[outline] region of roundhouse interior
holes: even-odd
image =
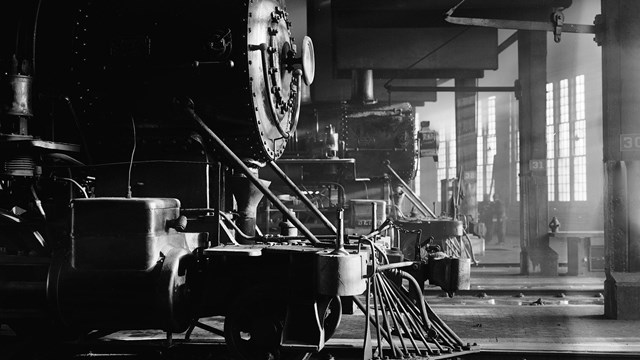
[[[404,359],[556,359],[640,359],[640,130],[637,117],[640,98],[640,2],[629,0],[187,0],[183,1],[27,0],[5,3],[0,14],[0,359],[72,359],[86,357],[150,359]]]

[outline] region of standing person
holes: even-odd
[[[484,194],[483,199],[479,207],[479,221],[483,223],[485,227],[485,231],[482,235],[487,243],[491,241],[493,236],[493,206],[489,198],[490,198],[488,194]]]
[[[498,241],[497,245],[505,245],[506,218],[505,206],[499,198],[498,194],[494,194],[493,211],[494,216],[496,220],[494,227],[494,231],[497,237]]]

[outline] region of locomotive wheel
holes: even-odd
[[[279,345],[284,323],[284,308],[273,302],[267,301],[253,293],[252,295],[244,296],[233,303],[225,317],[224,328],[225,340],[231,354],[235,359],[242,360],[307,360],[312,353],[292,351],[283,351]]]

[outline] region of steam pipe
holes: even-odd
[[[213,142],[214,146],[218,147],[237,167],[241,172],[245,174],[250,181],[264,194],[287,219],[291,221],[293,225],[315,245],[319,244],[320,242],[297,218],[291,215],[287,207],[267,188],[261,182],[232,150],[211,130],[189,105],[185,105],[185,109],[188,115],[199,125],[201,129],[205,131]]]
[[[320,212],[293,182],[282,170],[273,160],[267,163],[279,178],[298,196],[308,209],[318,217],[325,226],[328,229],[335,234],[337,234],[336,227]]]
[[[344,209],[340,208],[337,211],[338,230],[335,244],[335,248],[332,254],[337,255],[348,255],[348,253],[344,247]]]
[[[375,104],[377,101],[374,96],[374,85],[372,69],[353,69],[352,72],[351,103],[362,104]]]

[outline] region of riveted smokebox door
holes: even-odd
[[[180,234],[173,231],[167,231],[166,222],[179,217],[180,200],[167,198],[94,198],[92,199],[75,199],[72,204],[72,265],[78,269],[116,269],[143,270],[153,267],[159,258],[161,249],[167,244],[184,241],[184,237]]]

